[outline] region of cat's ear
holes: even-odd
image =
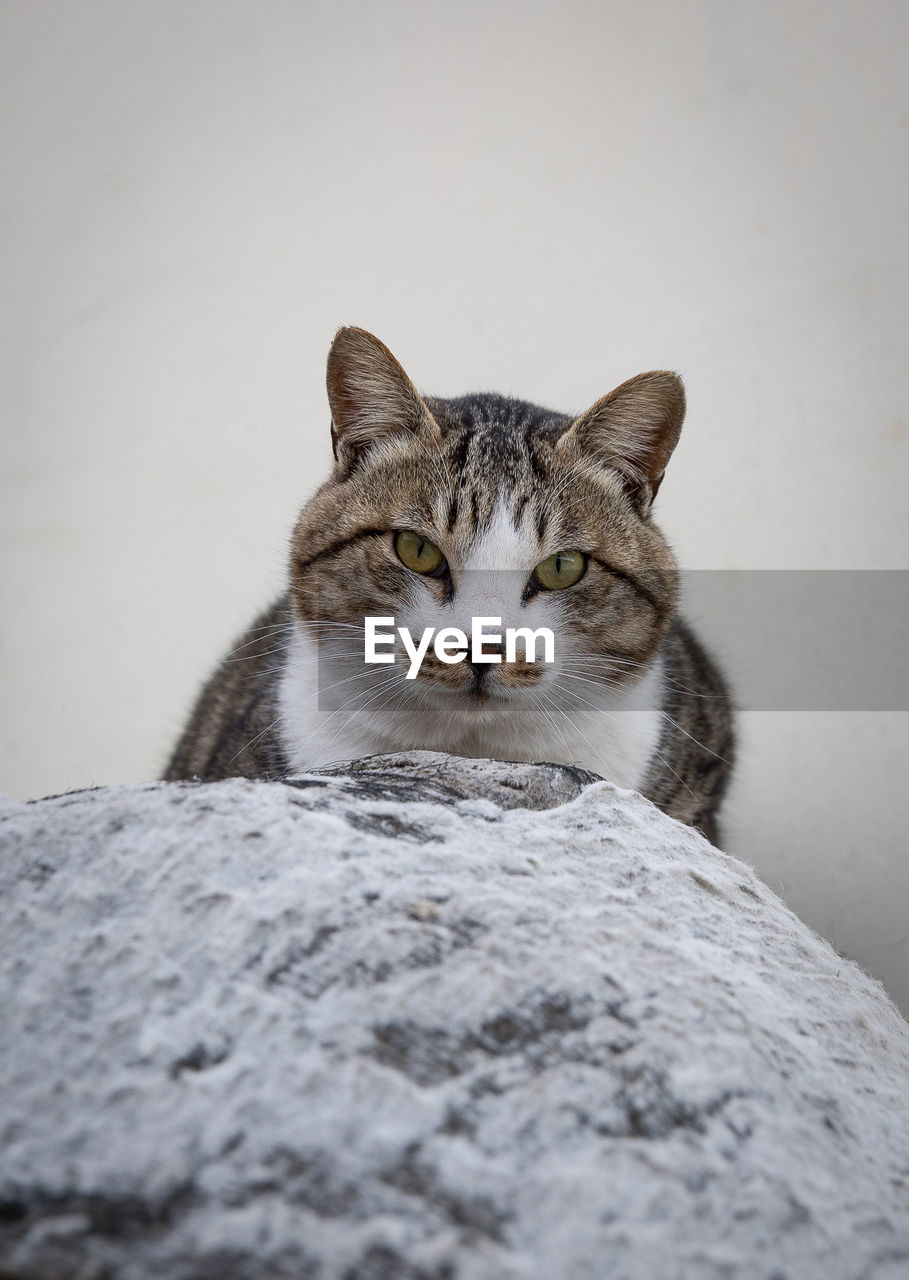
[[[340,466],[348,467],[369,447],[381,440],[405,433],[438,443],[441,437],[438,427],[427,407],[401,366],[386,346],[370,332],[354,327],[343,327],[336,334],[328,356],[326,382],[332,417],[332,443],[335,456]]]
[[[654,371],[633,377],[599,400],[576,419],[556,444],[557,451],[574,452],[619,472],[637,505],[645,511],[655,497],[670,457],[678,441],[685,412],[685,393],[681,378],[668,371]]]

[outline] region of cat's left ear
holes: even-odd
[[[369,448],[381,440],[404,434],[439,444],[441,435],[431,413],[401,366],[387,347],[371,333],[355,327],[344,327],[338,331],[330,349],[327,365],[327,391],[332,414],[332,443],[335,456],[340,466],[348,468]]]
[[[556,444],[556,452],[574,452],[619,472],[636,504],[642,510],[649,508],[661,483],[666,466],[679,438],[686,408],[684,387],[678,375],[665,371],[654,371],[637,375],[602,398],[577,418]]]

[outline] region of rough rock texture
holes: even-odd
[[[104,789],[0,808],[0,1028],[0,1273],[3,1277],[242,1280],[270,1277],[419,1280],[676,1280],[799,1280],[909,1276],[909,1030],[878,986],[804,927],[750,871],[636,796],[559,766],[513,766],[422,755],[378,758],[287,783],[152,784]]]

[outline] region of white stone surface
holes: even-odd
[[[5,1277],[325,1278],[416,1280],[822,1280],[896,1280],[909,1272],[909,1030],[879,986],[803,926],[751,871],[632,794],[554,767],[501,765],[420,754],[363,761],[336,777],[309,776],[294,783],[153,784],[115,787],[0,808],[0,1154],[0,1269]]]

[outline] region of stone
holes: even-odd
[[[0,808],[0,1275],[6,1280],[317,1280],[837,1280],[893,1280],[909,1274],[909,1029],[879,986],[804,926],[749,869],[635,795],[574,769],[411,754],[367,759],[283,782],[157,783],[102,788]]]

